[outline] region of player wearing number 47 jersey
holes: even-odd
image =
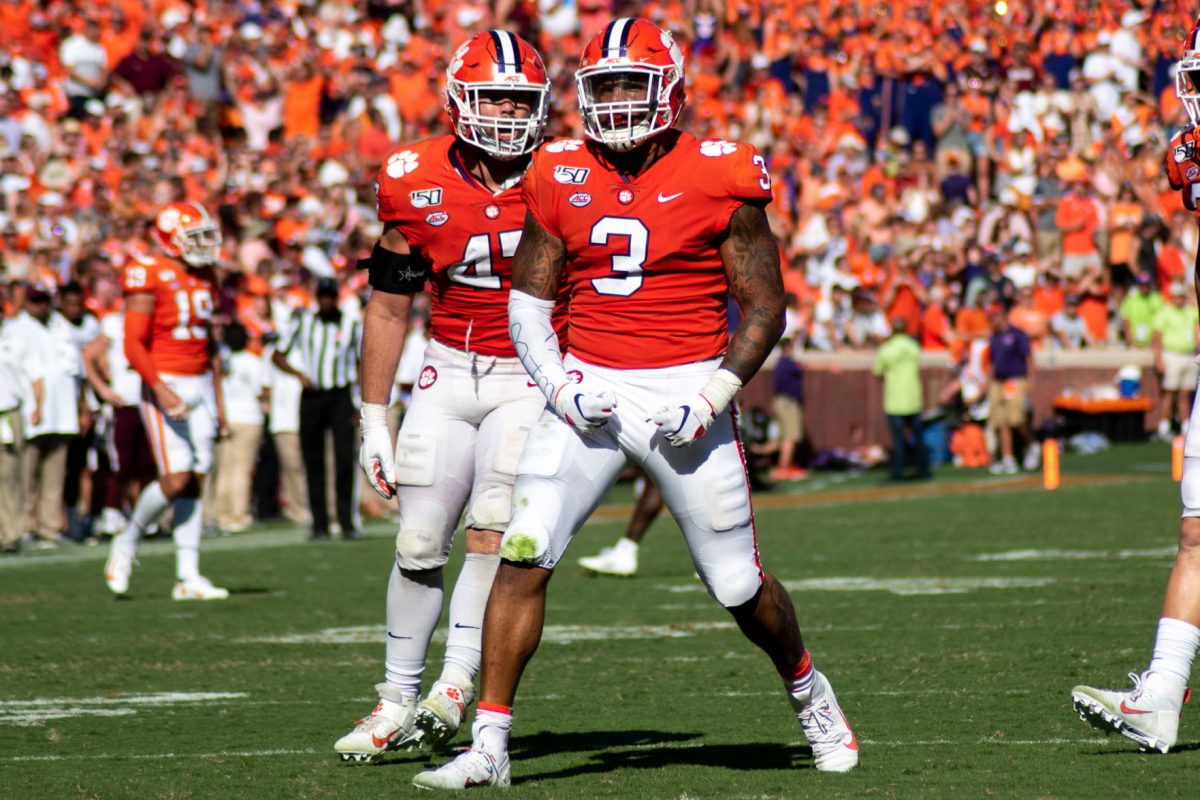
[[[731,406],[734,394],[758,370],[782,331],[784,309],[778,245],[767,224],[764,207],[771,199],[769,176],[751,147],[726,141],[700,141],[673,128],[683,104],[683,59],[671,36],[645,20],[619,19],[609,25],[585,47],[576,83],[588,141],[555,142],[540,149],[524,182],[529,212],[514,263],[509,306],[510,333],[519,356],[549,403],[525,444],[514,489],[514,513],[501,545],[502,560],[487,607],[481,691],[470,752],[413,780],[420,787],[450,789],[510,783],[508,743],[517,684],[540,639],[548,581],[572,538],[630,459],[646,468],[684,534],[696,572],[714,599],[728,609],[746,636],[771,657],[813,752],[817,770],[843,772],[857,765],[859,749],[827,679],[815,669],[801,638],[792,604],[783,586],[760,565],[746,468]],[[561,283],[569,296],[567,357],[562,358],[550,318]],[[744,322],[730,338],[725,307],[730,290],[742,308]]]
[[[362,362],[364,400],[361,463],[380,495],[398,500],[400,524],[388,587],[385,681],[378,685],[379,705],[334,745],[344,759],[367,760],[401,745],[443,743],[455,734],[474,695],[484,607],[497,566],[500,537],[509,522],[513,479],[521,447],[544,402],[516,356],[507,332],[507,304],[512,264],[526,212],[519,186],[534,148],[540,143],[549,105],[549,86],[540,56],[529,44],[509,32],[494,30],[478,34],[455,51],[446,75],[446,104],[456,133],[399,148],[383,163],[378,176],[378,210],[386,230],[369,263],[373,292],[366,310]],[[430,345],[397,441],[392,441],[385,423],[386,405],[402,348],[411,292],[421,290],[427,276],[431,298]],[[443,606],[443,574],[454,532],[465,510],[466,559],[451,597],[445,664],[423,701],[418,701],[427,648]]]
[[[212,271],[221,241],[219,230],[205,209],[194,202],[176,202],[161,210],[154,221],[154,255],[134,255],[123,276],[125,296],[125,352],[130,364],[143,380],[143,399],[140,408],[160,477],[142,490],[126,529],[114,538],[105,571],[107,586],[118,595],[126,593],[140,536],[173,504],[177,580],[172,595],[175,600],[224,600],[229,594],[198,573],[198,553],[202,530],[201,491],[204,477],[211,468],[214,440],[225,424],[218,361],[211,348],[210,329],[215,281]]]

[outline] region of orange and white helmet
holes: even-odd
[[[160,243],[169,256],[181,258],[187,265],[195,267],[216,264],[219,249],[222,241],[220,230],[203,206],[192,201],[170,203],[156,215],[154,228]]]
[[[531,152],[540,144],[548,117],[550,97],[550,84],[540,55],[530,44],[514,34],[501,30],[489,30],[477,34],[456,49],[447,69],[445,94],[446,106],[458,137],[498,159],[509,160]],[[497,113],[483,114],[480,101],[496,103],[501,107]]]
[[[1183,57],[1176,64],[1175,78],[1177,95],[1184,107],[1193,126],[1200,125],[1200,18],[1187,36]]]
[[[681,51],[669,32],[644,19],[621,18],[613,21],[586,44],[576,76],[578,99],[586,136],[616,151],[629,151],[649,138],[674,126],[686,102],[684,87],[684,61]]]

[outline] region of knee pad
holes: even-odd
[[[512,495],[510,487],[492,486],[482,490],[471,501],[466,520],[466,527],[503,533],[512,516]]]
[[[753,535],[748,533],[709,543],[700,549],[696,557],[697,571],[709,594],[724,607],[732,608],[742,605],[752,599],[759,590],[762,582],[762,575],[757,559],[757,553]]]
[[[1185,456],[1183,475],[1180,486],[1184,517],[1200,517],[1200,457]]]
[[[552,551],[549,531],[543,525],[522,523],[509,526],[501,541],[500,554],[501,559],[516,563],[553,569],[556,559]]]
[[[396,563],[401,569],[412,570],[428,570],[442,567],[448,561],[452,538],[431,529],[415,527],[403,527],[396,536]]]

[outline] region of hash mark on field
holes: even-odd
[[[689,637],[701,632],[736,629],[735,623],[730,621],[709,621],[680,623],[668,625],[625,626],[619,625],[549,625],[544,628],[541,643],[568,644],[581,641],[680,638]],[[384,626],[373,625],[323,629],[317,632],[276,636],[239,638],[238,643],[303,644],[378,644],[384,635]],[[434,633],[434,641],[445,641],[446,629],[440,629]]]
[[[108,717],[127,716],[137,714],[140,707],[203,703],[236,700],[248,697],[244,692],[161,692],[146,694],[122,694],[82,698],[36,698],[28,700],[0,700],[0,724],[6,723],[18,726],[31,726],[43,724],[47,720],[71,718],[85,716]]]
[[[40,754],[0,757],[0,762],[18,763],[23,762],[50,762],[117,759],[140,760],[210,759],[245,757],[248,758],[287,755],[316,755],[329,753],[333,751],[310,749],[275,749],[271,750],[255,750],[227,751],[204,753],[185,753],[91,754]]]

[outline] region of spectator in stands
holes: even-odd
[[[1056,224],[1062,235],[1062,273],[1069,280],[1079,280],[1087,273],[1100,273],[1102,265],[1096,237],[1099,227],[1099,212],[1095,201],[1090,195],[1087,168],[1082,162],[1064,162],[1067,167],[1061,175],[1067,184],[1067,194],[1058,202],[1055,219]]]
[[[88,101],[99,97],[107,82],[108,56],[100,41],[100,27],[94,18],[89,17],[83,20],[82,30],[64,39],[59,47],[58,58],[66,73],[63,85],[69,104],[68,115],[80,118],[85,114],[85,105]]]
[[[917,479],[927,479],[931,477],[929,453],[924,440],[924,429],[921,416],[924,406],[923,392],[920,374],[920,345],[907,332],[907,319],[898,316],[893,322],[893,333],[880,348],[873,363],[872,372],[883,380],[883,407],[892,435],[892,446],[890,479],[897,482],[904,479],[907,468],[910,435],[917,462]]]
[[[988,424],[998,435],[1001,458],[988,469],[994,474],[1014,474],[1018,472],[1014,448],[1014,434],[1020,435],[1027,448],[1024,465],[1026,469],[1037,469],[1039,456],[1027,426],[1027,401],[1030,377],[1033,371],[1032,347],[1028,336],[1020,329],[1010,325],[1003,306],[994,304],[987,309],[992,332],[988,345],[991,364],[991,375],[988,391],[989,415]]]
[[[853,348],[876,348],[888,337],[889,327],[886,317],[878,307],[874,291],[860,288],[852,293],[851,313],[846,325],[846,339]]]
[[[1079,314],[1080,298],[1075,295],[1067,295],[1064,309],[1053,316],[1050,321],[1050,329],[1053,334],[1055,343],[1061,348],[1067,350],[1077,350],[1086,347],[1094,346],[1095,342],[1084,319]]]
[[[1034,291],[1032,286],[1026,286],[1018,290],[1015,304],[1009,312],[1009,321],[1011,325],[1025,332],[1035,349],[1041,346],[1051,328],[1051,323],[1043,311],[1036,306],[1034,298]]]
[[[1167,441],[1171,436],[1174,422],[1172,415],[1176,413],[1180,426],[1188,419],[1192,401],[1192,393],[1199,377],[1195,360],[1197,349],[1197,328],[1200,323],[1196,306],[1189,301],[1189,293],[1183,284],[1175,283],[1169,288],[1170,302],[1159,309],[1154,319],[1153,345],[1156,369],[1161,377],[1161,395],[1160,418],[1156,436]]]
[[[795,358],[795,341],[784,337],[779,344],[779,358],[772,373],[773,391],[771,410],[779,429],[779,459],[771,474],[772,480],[797,480],[807,477],[807,472],[794,463],[796,446],[803,438],[803,373]]]
[[[1153,276],[1148,273],[1143,272],[1137,274],[1134,290],[1126,294],[1119,307],[1119,317],[1124,340],[1127,346],[1140,349],[1149,348],[1153,345],[1155,317],[1164,304],[1162,296],[1155,288]]]

